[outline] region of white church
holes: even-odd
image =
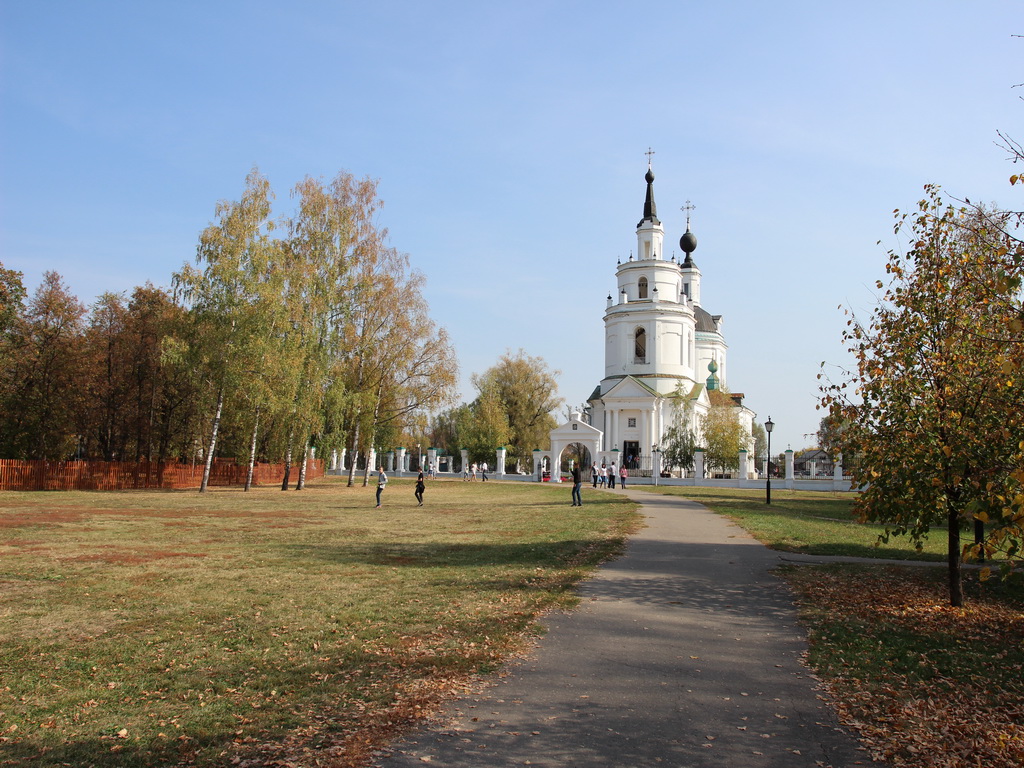
[[[688,224],[678,243],[685,256],[681,262],[665,256],[665,230],[657,215],[654,194],[654,174],[649,162],[643,215],[636,228],[637,244],[636,255],[617,265],[615,293],[608,296],[604,315],[605,335],[604,377],[588,399],[588,420],[574,413],[570,421],[551,432],[550,466],[559,466],[562,451],[575,441],[597,448],[595,459],[599,462],[624,462],[631,468],[651,467],[650,458],[671,426],[681,399],[690,402],[689,425],[700,442],[700,418],[710,410],[713,398],[732,406],[749,436],[756,414],[742,404],[741,394],[724,395],[720,390],[728,388],[727,346],[722,330],[722,316],[709,313],[702,304],[701,272],[692,257],[698,243]],[[752,437],[747,448],[753,450]]]

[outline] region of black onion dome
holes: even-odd
[[[679,244],[681,249],[689,256],[697,247],[697,239],[688,228],[684,234],[680,239]]]

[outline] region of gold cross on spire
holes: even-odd
[[[651,156],[656,153],[649,147],[648,151],[645,154],[647,155],[649,168],[651,167]]]

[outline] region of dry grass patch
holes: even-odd
[[[411,481],[390,482],[382,511],[373,509],[375,490],[324,480],[301,492],[218,490],[212,492],[0,493],[4,546],[0,569],[0,764],[121,766],[250,764],[361,765],[376,746],[524,648],[541,612],[574,604],[573,585],[619,548],[636,520],[633,503],[608,494],[596,494],[582,510],[571,509],[566,488],[524,484],[431,482],[424,507],[415,507]]]

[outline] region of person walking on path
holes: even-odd
[[[626,483],[628,475],[628,471],[625,463],[624,462],[619,471],[620,483],[621,490],[626,490]]]
[[[577,507],[582,507],[581,489],[582,477],[579,467],[572,461],[570,471],[573,485],[571,494],[572,500],[572,506]]]
[[[598,484],[599,468],[596,462],[593,462],[591,470],[592,468],[593,487],[596,488]]]
[[[418,506],[423,506],[423,496],[425,489],[425,485],[423,472],[420,471],[416,482],[414,494],[418,502]]]
[[[382,494],[386,486],[388,479],[383,467],[382,465],[378,470],[379,474],[378,474],[376,494],[376,508],[381,508],[381,500]]]
[[[486,474],[488,470],[487,463],[483,461],[480,466],[481,478],[482,482],[486,482],[487,478]]]
[[[616,470],[616,466],[613,460],[608,469],[608,482],[610,490],[615,488],[617,471]]]
[[[605,487],[607,480],[607,468],[606,464],[602,463],[599,472],[598,482],[601,487]]]
[[[602,566],[595,577],[579,585],[580,606],[570,613],[549,613],[543,620],[545,630],[532,653],[485,688],[450,705],[443,719],[410,734],[376,757],[375,768],[421,768],[425,763],[450,768],[508,768],[525,765],[547,768],[608,768],[664,766],[679,768],[844,768],[876,766],[851,733],[841,728],[800,657],[807,651],[806,632],[798,622],[791,590],[771,572],[779,564],[779,554],[762,546],[739,527],[697,503],[677,497],[631,489],[623,494],[640,503],[646,526],[631,537],[623,556]]]

